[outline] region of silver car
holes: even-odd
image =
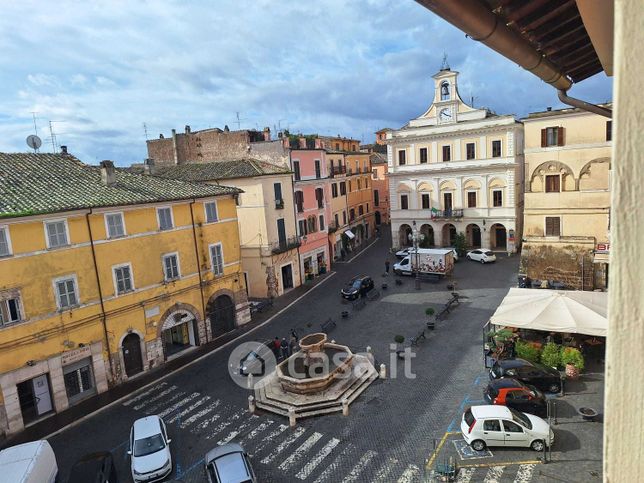
[[[229,443],[218,447],[208,452],[205,457],[205,467],[207,476],[209,483],[257,483],[256,477],[252,468],[247,454],[239,444],[233,443]]]

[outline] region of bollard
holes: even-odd
[[[384,363],[383,362],[380,366],[380,372],[379,376],[381,379],[385,379],[386,377],[386,367]]]
[[[254,385],[253,377],[252,373],[248,375],[247,382],[248,389],[253,389]]]
[[[331,341],[332,344],[336,344],[336,342],[333,338]]]
[[[348,400],[344,399],[343,401],[342,399],[342,412],[343,416],[348,416],[349,414],[349,405]]]
[[[295,411],[293,408],[289,408],[288,412],[289,422],[290,427],[295,427],[296,423],[296,420]]]
[[[366,352],[369,353],[373,352],[372,351],[372,350],[371,346],[367,346],[366,348]]]
[[[255,398],[251,395],[252,396],[248,396],[249,413],[254,414],[256,409]]]

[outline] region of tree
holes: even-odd
[[[460,232],[455,235],[454,240],[454,247],[456,250],[459,256],[460,257],[464,256],[466,251],[466,237],[464,233]]]

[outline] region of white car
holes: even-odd
[[[480,248],[482,249],[477,249],[469,251],[465,257],[469,260],[478,261],[482,263],[488,263],[496,261],[496,257],[494,253],[488,249],[484,249]]]
[[[396,252],[395,255],[397,258],[402,259],[406,257],[411,253],[414,253],[414,248],[412,247],[408,247],[403,249]]]
[[[135,483],[157,481],[166,477],[172,470],[172,460],[169,445],[171,441],[168,437],[166,427],[161,417],[154,415],[135,420],[130,435],[130,449],[127,454],[131,456],[131,467],[132,477]]]
[[[488,446],[529,447],[536,451],[543,451],[545,444],[552,445],[554,441],[554,433],[546,421],[534,415],[523,413],[509,407],[497,405],[486,405],[484,406],[472,406],[464,412],[461,423],[461,431],[464,439],[475,451],[482,451]]]
[[[410,258],[408,255],[397,263],[393,265],[393,270],[396,275],[411,275],[412,271],[412,267]]]

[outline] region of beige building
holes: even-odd
[[[521,271],[533,279],[558,281],[577,289],[607,288],[610,217],[611,121],[605,117],[574,108],[558,110],[533,113],[523,120],[525,127],[525,178],[524,241],[521,259]]]
[[[435,75],[431,106],[423,114],[400,129],[387,131],[391,229],[393,246],[407,246],[414,220],[424,235],[426,246],[452,246],[457,233],[464,232],[468,247],[484,247],[511,253],[515,251],[521,232],[523,184],[523,125],[515,120],[512,115],[497,115],[485,109],[475,109],[465,104],[459,96],[457,83],[458,73],[445,67]]]
[[[176,166],[156,168],[155,175],[188,181],[205,182],[209,184],[219,184],[222,180],[226,185],[236,187],[244,191],[238,197],[237,210],[239,225],[242,265],[249,296],[258,298],[275,297],[301,284],[298,249],[301,243],[296,231],[293,192],[293,183],[290,170],[267,162],[249,159],[235,161],[222,161],[200,164],[185,164]]]

